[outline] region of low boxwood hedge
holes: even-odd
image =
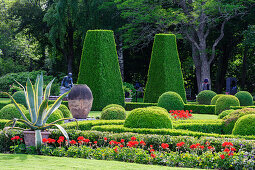
[[[7,101],[0,101],[0,110],[5,106],[12,103],[11,102],[10,100],[5,100]]]
[[[105,132],[110,132],[119,133],[130,132],[144,134],[155,134],[162,135],[181,136],[192,136],[197,137],[199,138],[203,136],[210,137],[214,137],[233,138],[242,138],[246,139],[255,140],[255,136],[248,136],[230,135],[224,135],[212,133],[208,133],[196,132],[187,130],[179,129],[157,129],[139,128],[127,128],[122,125],[104,125],[100,126],[96,126],[92,127],[92,130],[100,131]]]
[[[184,106],[184,110],[192,110],[193,113],[206,114],[215,114],[215,105],[201,105],[189,104],[185,104]]]
[[[230,109],[236,110],[246,108],[255,108],[255,106],[230,106]]]
[[[126,102],[125,107],[126,110],[129,111],[130,111],[137,108],[142,108],[152,106],[157,106],[157,103],[146,103],[132,102]]]

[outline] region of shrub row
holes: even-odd
[[[223,130],[224,124],[223,126],[223,121],[219,123],[186,123],[174,124],[173,128],[174,127],[176,129],[181,129],[193,131],[206,133],[210,133],[223,134]]]
[[[246,108],[255,108],[255,106],[230,106],[230,109],[236,110]]]
[[[78,129],[81,130],[92,130],[90,129],[94,126],[107,125],[123,125],[125,120],[94,120],[90,121],[78,121]],[[77,127],[77,123],[75,122],[69,122],[71,123],[67,123],[61,126],[64,128],[67,129],[75,129]]]
[[[196,132],[187,130],[179,129],[155,129],[137,128],[132,128],[134,129],[124,127],[123,125],[103,125],[101,126],[96,126],[92,127],[92,130],[95,130],[105,132],[111,132],[118,133],[131,132],[145,134],[156,134],[161,135],[182,136],[192,136],[197,137],[199,138],[203,136],[212,137],[216,137],[235,138],[241,138],[255,140],[255,136],[248,136],[230,135],[224,135],[212,133],[208,133]]]
[[[184,109],[185,110],[192,110],[193,113],[206,114],[215,114],[215,105],[199,105],[189,104],[185,104]]]
[[[0,119],[0,129],[3,129],[6,123],[10,121],[11,120],[4,119]],[[27,126],[22,123],[18,122],[17,121],[15,127],[27,128]]]
[[[129,111],[130,111],[137,108],[142,108],[152,106],[157,106],[157,103],[146,103],[132,102],[126,102],[125,107],[126,110]]]
[[[0,110],[5,106],[11,103],[10,99],[9,101],[0,101]]]
[[[189,147],[191,144],[198,143],[203,144],[207,142],[208,141],[213,146],[214,146],[217,152],[221,150],[221,146],[223,142],[228,141],[232,142],[234,146],[237,150],[241,148],[241,147],[247,150],[251,150],[254,145],[254,140],[247,140],[239,138],[225,138],[209,137],[203,136],[199,138],[194,137],[185,135],[186,136],[175,136],[167,135],[145,134],[141,134],[126,132],[128,133],[114,133],[95,131],[87,131],[67,130],[67,131],[69,135],[70,139],[76,139],[80,136],[84,136],[86,138],[90,139],[90,141],[96,141],[98,142],[98,146],[106,146],[105,143],[104,138],[106,137],[108,142],[112,140],[119,141],[124,138],[125,142],[129,141],[132,136],[136,137],[138,141],[143,140],[146,144],[147,146],[152,145],[154,149],[159,149],[159,145],[162,143],[168,143],[169,145],[169,149],[171,150],[175,150],[176,148],[176,144],[180,142],[185,142]],[[51,138],[58,139],[63,134],[58,130],[54,130],[49,137]]]

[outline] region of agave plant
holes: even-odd
[[[66,118],[60,119],[48,124],[46,124],[47,120],[55,110],[57,110],[61,104],[62,100],[70,91],[67,92],[60,96],[54,103],[54,104],[49,107],[48,104],[50,94],[51,86],[54,80],[54,79],[49,83],[45,89],[44,94],[43,91],[43,74],[39,75],[38,74],[34,87],[28,77],[26,84],[26,88],[25,88],[18,82],[17,82],[24,90],[27,105],[31,120],[28,119],[25,114],[17,103],[12,96],[7,93],[6,93],[10,98],[20,113],[23,119],[18,119],[16,118],[7,122],[5,126],[4,131],[6,131],[10,129],[17,129],[24,130],[24,129],[17,127],[15,127],[16,122],[21,122],[28,126],[30,129],[35,131],[35,143],[37,147],[41,145],[42,144],[42,140],[41,131],[47,129],[48,129],[53,126],[55,126],[61,131],[69,142],[69,138],[67,132],[60,125],[56,124],[57,122],[62,121],[66,119],[73,119],[71,118]],[[9,127],[8,126],[8,125],[12,125],[13,126]]]

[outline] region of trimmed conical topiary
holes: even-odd
[[[146,85],[144,97],[144,102],[153,103],[157,103],[159,96],[168,91],[172,91],[178,93],[182,98],[185,104],[186,102],[186,93],[185,93],[183,77],[181,69],[181,65],[178,54],[175,35],[171,34],[157,34],[154,41],[151,59],[149,68],[147,84]]]
[[[124,94],[121,76],[118,60],[116,49],[116,46],[114,38],[113,31],[107,30],[89,30],[86,35],[80,64],[80,69],[78,77],[78,84],[84,84],[88,85],[92,92],[94,99],[92,109],[95,110],[102,110],[106,106],[110,104],[118,104],[124,106]]]

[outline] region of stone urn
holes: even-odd
[[[74,85],[71,90],[71,91],[68,96],[68,105],[71,112],[74,118],[79,119],[86,119],[92,107],[93,100],[93,96],[91,91],[89,87],[87,85],[83,84],[79,85]]]
[[[35,146],[35,131],[31,131],[33,130],[29,131],[23,131],[25,144],[27,147],[31,146]],[[51,134],[51,133],[47,131],[43,131],[41,132],[42,138],[42,139],[44,138],[48,139],[50,134]]]

